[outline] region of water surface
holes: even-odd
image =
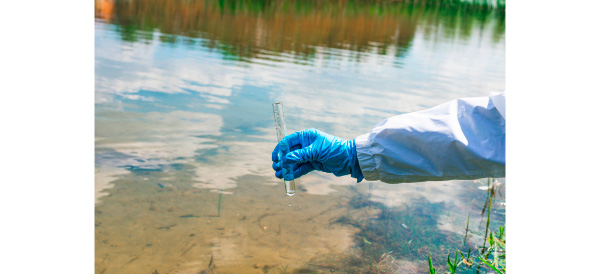
[[[355,179],[314,172],[296,181],[298,193],[291,198],[285,195],[282,182],[274,177],[269,156],[276,142],[271,103],[279,101],[284,103],[288,132],[313,127],[348,140],[367,132],[379,121],[390,116],[425,109],[459,97],[482,96],[504,89],[504,13],[486,8],[386,4],[358,1],[169,1],[165,0],[125,1],[97,0],[95,29],[96,59],[95,151],[96,155],[96,273],[275,273],[305,269],[344,271],[338,259],[370,249],[371,237],[350,220],[365,222],[379,218],[373,225],[387,223],[403,251],[390,252],[402,274],[424,271],[428,254],[441,266],[450,250],[475,248],[482,243],[481,211],[486,198],[486,180],[434,182],[393,185],[377,182],[356,184]],[[495,199],[492,227],[504,224],[503,196]],[[468,217],[471,233],[463,243]]]

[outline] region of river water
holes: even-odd
[[[396,185],[364,181],[358,185],[354,179],[315,172],[296,180],[298,194],[287,197],[282,182],[274,177],[270,158],[276,139],[271,103],[284,103],[288,133],[312,127],[349,140],[367,132],[380,120],[395,115],[425,109],[459,97],[485,96],[504,89],[505,44],[503,11],[469,5],[450,7],[352,1],[237,1],[96,0],[95,23],[95,268],[97,273],[301,273],[374,271],[372,265],[391,268],[400,273],[420,273],[427,270],[428,255],[442,269],[448,254],[457,248],[466,252],[481,245],[486,221],[482,210],[486,201],[488,180],[429,182]],[[504,179],[500,179],[492,206],[491,229],[504,224]]]

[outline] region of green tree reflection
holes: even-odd
[[[318,53],[318,47],[350,50],[355,53],[351,59],[359,63],[366,52],[401,57],[407,52],[419,24],[430,26],[424,30],[425,35],[432,35],[441,29],[447,38],[467,39],[475,28],[483,28],[491,24],[494,39],[497,43],[504,34],[504,2],[490,4],[484,1],[464,2],[451,0],[441,1],[369,1],[347,0],[196,0],[189,1],[167,0],[96,0],[96,18],[116,25],[124,41],[149,41],[154,39],[154,32],[158,31],[160,41],[166,43],[176,43],[183,39],[177,36],[202,39],[199,45],[223,52],[226,59],[249,61],[267,53],[272,56],[283,54],[291,55],[295,60],[310,62]],[[196,44],[192,38],[183,42],[188,45]]]

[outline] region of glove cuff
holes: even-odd
[[[355,141],[354,139],[349,142],[349,143],[351,147],[351,158],[350,162],[351,176],[352,177],[357,179],[357,183],[360,183],[364,178],[364,177],[360,168],[358,159],[357,154]]]

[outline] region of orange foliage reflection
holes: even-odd
[[[411,16],[402,16],[395,12],[372,10],[378,7],[373,4],[352,4],[347,1],[304,1],[300,0],[284,1],[210,0],[185,1],[169,0],[134,0],[126,1],[96,0],[96,17],[103,19],[120,26],[125,40],[151,39],[152,35],[139,34],[139,31],[153,32],[157,30],[164,34],[208,39],[203,45],[212,48],[218,48],[228,54],[241,57],[254,58],[262,51],[268,51],[272,53],[289,53],[302,58],[311,58],[317,46],[352,50],[357,52],[374,51],[381,54],[403,55],[415,34],[416,22]],[[160,37],[164,42],[175,41],[181,37]]]
[[[112,17],[114,6],[114,0],[96,0],[95,3],[95,17],[97,18],[101,18],[108,21],[112,19]]]

